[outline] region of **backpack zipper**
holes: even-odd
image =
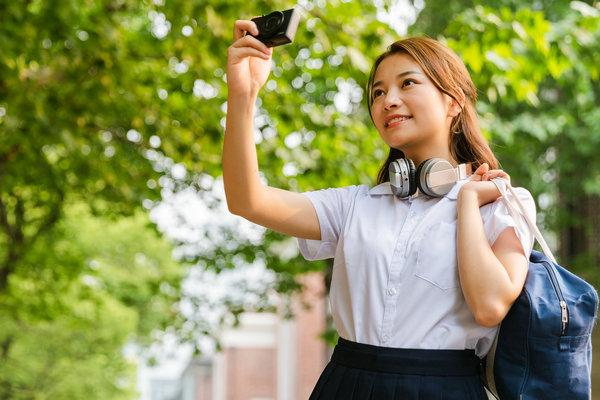
[[[542,261],[542,263],[548,272],[553,286],[558,297],[559,303],[561,310],[561,329],[560,336],[565,336],[567,333],[569,321],[569,315],[567,305],[559,285],[556,277],[554,268],[547,261]],[[519,396],[519,400],[523,400],[523,396],[522,392],[525,384],[525,381],[524,381],[520,390]]]
[[[552,283],[558,297],[561,310],[561,330],[560,335],[565,336],[567,332],[569,321],[569,315],[568,311],[567,304],[564,298],[556,277],[555,272],[551,265],[544,261],[542,263],[549,273]]]

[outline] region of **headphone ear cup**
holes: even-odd
[[[426,160],[420,164],[417,170],[416,175],[417,184],[420,191],[431,197],[440,197],[446,195],[453,185],[453,182],[443,186],[434,188],[429,185],[429,173],[449,169],[453,169],[453,166],[446,160],[439,158],[432,158]]]
[[[391,187],[394,194],[402,198],[408,197],[412,195],[416,192],[417,187],[415,166],[412,160],[405,158],[401,158],[391,162],[389,166],[389,174]]]
[[[428,159],[422,162],[417,169],[416,176],[415,178],[417,182],[417,188],[418,186],[420,192],[423,193],[427,194],[427,178],[423,172],[425,169],[426,164],[427,164],[433,159],[429,158]]]
[[[408,196],[411,196],[415,194],[417,190],[418,186],[417,175],[415,166],[413,161],[409,158],[408,158],[403,159],[407,162],[409,173],[409,192]]]
[[[422,162],[419,166],[416,171],[416,181],[419,191],[425,194],[429,195],[428,192],[426,172],[430,164],[437,159],[431,158]]]

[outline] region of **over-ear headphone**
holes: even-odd
[[[432,197],[439,197],[443,196],[449,192],[457,181],[466,178],[471,171],[470,164],[461,164],[455,168],[446,160],[439,158],[433,158],[426,160],[416,168],[412,160],[408,158],[400,158],[390,163],[389,168],[389,175],[392,192],[399,197],[404,198],[414,195],[417,188],[423,193]]]

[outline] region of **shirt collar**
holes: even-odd
[[[389,182],[385,182],[374,187],[369,190],[368,194],[372,196],[375,195],[393,195],[391,187]],[[452,189],[444,196],[452,200],[456,200],[459,192],[463,185],[470,180],[471,176],[470,176],[465,179],[456,182]]]
[[[383,183],[378,185],[374,187],[369,190],[369,195],[393,195],[390,184],[390,182],[385,182]]]
[[[456,200],[458,196],[458,194],[460,190],[464,184],[470,181],[471,177],[472,176],[468,176],[468,177],[462,180],[457,181],[451,190],[444,196],[452,200]]]

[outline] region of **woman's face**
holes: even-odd
[[[448,96],[439,91],[415,61],[408,55],[400,53],[388,56],[380,63],[375,73],[371,95],[372,101],[372,114],[375,125],[381,137],[389,146],[403,151],[406,156],[418,162],[431,157],[445,157],[449,152],[449,132],[452,119],[460,110],[459,106]]]

